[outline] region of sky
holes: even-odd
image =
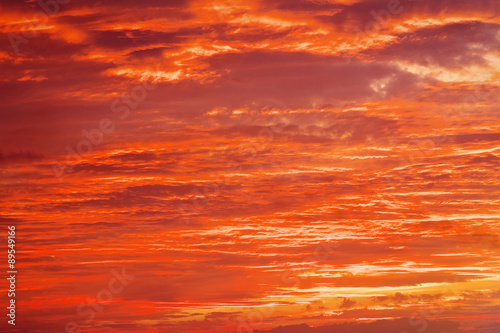
[[[7,271],[7,226],[16,226],[17,290],[17,321],[14,327],[2,319],[0,330],[10,332],[324,333],[328,332],[463,333],[499,332],[500,324],[499,228],[500,224],[500,114],[498,109],[500,74],[500,2],[492,0],[141,0],[41,0],[0,2],[0,208],[2,271]],[[7,282],[0,285],[2,307],[7,304]]]

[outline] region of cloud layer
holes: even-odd
[[[16,328],[21,332],[106,332],[232,332],[246,330],[299,333],[388,331],[401,332],[492,332],[498,329],[499,294],[498,290],[499,162],[500,122],[498,104],[500,26],[497,1],[293,0],[57,1],[20,1],[4,3],[0,15],[0,91],[2,103],[0,129],[0,223],[19,229],[19,322]],[[135,277],[118,292],[113,292],[115,272]]]

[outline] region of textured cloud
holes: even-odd
[[[0,93],[2,103],[0,129],[0,225],[16,225],[20,267],[18,329],[22,331],[143,332],[378,332],[492,332],[498,330],[499,168],[499,23],[497,1],[296,0],[54,1],[6,1],[0,14]],[[128,282],[119,290],[118,281]]]

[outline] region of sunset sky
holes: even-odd
[[[495,0],[88,0],[0,1],[0,239],[2,280],[0,332],[319,333],[455,333],[500,332],[500,113],[498,109],[500,76],[500,2]],[[7,226],[16,226],[17,279],[17,326],[6,324]]]

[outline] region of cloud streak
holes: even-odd
[[[500,119],[497,113],[499,76],[499,36],[498,4],[494,1],[305,1],[216,0],[136,1],[47,1],[52,7],[46,10],[33,0],[3,3],[0,30],[0,93],[2,103],[0,129],[0,225],[15,225],[22,242],[17,246],[24,279],[20,280],[18,329],[24,332],[50,331],[65,332],[67,322],[76,322],[83,332],[236,332],[238,328],[260,332],[392,331],[403,332],[491,332],[498,328],[498,294],[499,159]],[[114,296],[90,323],[76,310],[108,285],[111,271],[124,269],[135,277],[133,282]],[[12,35],[23,39],[12,47]]]

